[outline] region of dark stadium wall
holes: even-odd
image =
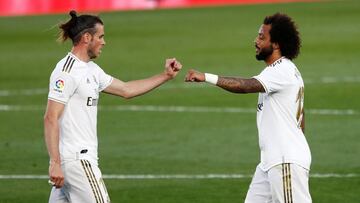
[[[174,8],[201,6],[212,6],[236,4],[246,4],[269,3],[294,2],[305,1],[312,1],[310,0],[0,0],[0,16],[36,15],[62,13],[70,11],[68,10],[74,9],[80,12],[112,11],[121,10],[140,10],[151,9]]]

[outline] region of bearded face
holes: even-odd
[[[90,59],[93,59],[97,57],[101,54],[101,50],[105,44],[104,35],[104,26],[100,24],[96,24],[95,28],[97,30],[95,34],[93,34],[87,50],[87,53]]]
[[[273,44],[271,41],[270,33],[271,27],[271,25],[263,25],[265,24],[261,25],[258,32],[258,36],[255,39],[256,57],[257,60],[262,60],[266,61],[273,53],[274,49],[273,48]]]
[[[87,51],[87,53],[90,59],[93,59],[97,57],[96,52],[95,54],[95,49],[91,46],[90,46]]]
[[[262,60],[266,60],[271,54],[272,56],[273,50],[272,44],[271,44],[267,47],[261,48],[257,47],[257,44],[256,46],[257,50],[259,50],[256,54],[256,59],[260,61]]]

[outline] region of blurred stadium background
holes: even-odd
[[[228,93],[206,84],[202,85],[186,84],[182,81],[188,68],[193,68],[222,75],[250,77],[259,73],[265,65],[255,60],[253,41],[265,15],[269,15],[279,11],[289,14],[298,24],[302,37],[303,45],[300,57],[295,60],[305,80],[306,135],[312,151],[313,159],[310,182],[313,203],[360,202],[360,106],[360,72],[359,68],[360,44],[360,2],[356,0],[304,2],[284,1],[230,1],[135,1],[82,1],[0,0],[0,107],[0,202],[47,202],[50,187],[47,182],[48,155],[44,145],[42,120],[47,97],[48,78],[56,62],[66,54],[71,47],[70,43],[60,44],[56,42],[57,23],[68,19],[66,12],[69,8],[98,13],[104,19],[107,44],[97,62],[106,72],[123,80],[143,78],[162,71],[165,58],[175,56],[185,67],[175,80],[144,96],[130,100],[124,100],[108,95],[101,95],[98,124],[100,167],[103,171],[112,202],[147,203],[175,203],[179,202],[216,203],[243,202],[251,177],[259,160],[255,114],[257,95],[239,95]],[[103,7],[102,3],[117,2],[117,7]],[[170,2],[178,6],[160,6]],[[47,2],[49,7],[39,6]],[[31,11],[25,9],[28,2]],[[179,4],[193,2],[192,5]],[[205,8],[206,2],[212,6]],[[60,6],[52,5],[56,1]]]

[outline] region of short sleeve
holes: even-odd
[[[98,66],[98,70],[99,84],[99,92],[103,91],[106,88],[112,83],[113,77],[107,74],[99,67]]]
[[[61,103],[66,104],[74,93],[76,89],[77,85],[75,80],[74,79],[71,75],[67,73],[62,72],[59,74],[55,74],[53,73],[50,78],[49,90],[48,99],[51,100]]]
[[[281,71],[281,67],[266,67],[259,75],[252,77],[258,80],[263,86],[266,92],[267,93],[276,92],[281,90],[286,87],[289,83],[289,78],[285,72]]]

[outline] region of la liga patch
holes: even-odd
[[[60,78],[61,79],[56,80],[54,87],[54,91],[61,93],[62,93],[65,86],[65,84],[64,80]]]

